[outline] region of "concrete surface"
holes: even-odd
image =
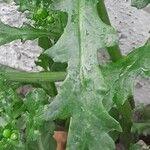
[[[13,67],[29,71],[36,71],[37,69],[34,63],[34,61],[39,55],[41,51],[41,49],[37,46],[36,42],[28,41],[24,43],[21,43],[20,40],[18,40],[16,41],[5,45],[0,47],[0,64],[5,64],[10,66]],[[0,19],[4,22],[12,26],[14,26],[18,27],[22,26],[23,22],[26,22],[27,20],[24,14],[17,12],[17,7],[12,4],[12,5],[4,3],[0,3]]]
[[[133,48],[138,47],[143,45],[150,36],[150,7],[148,7],[143,10],[137,10],[137,9],[130,6],[130,1],[128,0],[105,0],[106,4],[112,24],[115,27],[119,34],[120,38],[120,47],[124,55],[130,52]],[[33,41],[28,41],[23,44],[19,40],[14,42],[13,42],[0,47],[0,64],[3,64],[8,65],[12,67],[29,71],[36,71],[40,68],[35,67],[34,61],[40,53],[41,49],[36,45],[36,41],[32,42]],[[13,26],[21,26],[23,22],[27,21],[24,16],[24,15],[16,11],[16,7],[12,2],[11,6],[10,4],[6,4],[1,2],[0,5],[0,19],[4,22],[9,24]],[[147,104],[150,103],[150,81],[147,79],[137,79],[135,86],[134,94],[136,102],[139,103],[143,103]]]

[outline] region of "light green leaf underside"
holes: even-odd
[[[138,8],[139,9],[146,7],[150,2],[150,0],[131,0],[131,5]]]
[[[0,21],[0,46],[13,41],[19,39],[20,39],[24,41],[29,40],[33,40],[40,37],[46,37],[44,36],[48,37],[47,36],[53,37],[57,36],[53,33],[52,33],[38,29],[33,28],[32,26],[28,25],[27,24],[23,26],[20,28],[12,27],[8,25],[7,25]]]
[[[148,76],[147,72],[150,72],[150,43],[149,43],[144,46],[140,48],[134,50],[127,56],[118,62],[113,64],[113,63],[108,65],[104,67],[101,66],[100,68],[102,69],[103,75],[105,78],[106,83],[108,84],[109,90],[106,95],[105,99],[109,100],[113,99],[116,104],[118,105],[122,105],[127,99],[127,98],[133,94],[134,82],[136,78],[140,75]]]
[[[97,50],[101,48],[115,44],[118,38],[113,28],[104,24],[99,18],[96,7],[97,3],[97,0],[58,0],[54,2],[53,7],[55,10],[55,7],[67,12],[68,14],[68,23],[65,29],[64,33],[56,44],[50,49],[45,52],[56,61],[61,62],[68,62],[68,74],[63,84],[59,93],[51,104],[47,108],[45,112],[45,118],[48,119],[64,118],[71,117],[71,120],[68,137],[67,150],[85,150],[86,147],[90,150],[112,150],[116,148],[111,138],[109,137],[108,132],[111,130],[116,130],[121,131],[119,123],[110,116],[107,111],[102,102],[104,96],[107,90],[104,81],[99,65],[97,58]]]

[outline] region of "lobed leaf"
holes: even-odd
[[[113,141],[107,133],[112,130],[116,130],[121,131],[120,125],[116,120],[111,117],[104,106],[102,101],[105,94],[107,90],[103,76],[99,67],[97,56],[97,49],[112,45],[116,43],[118,39],[116,33],[113,28],[103,23],[99,18],[97,11],[97,0],[58,0],[54,1],[52,5],[53,9],[59,9],[68,13],[68,22],[63,34],[58,41],[53,47],[49,49],[45,52],[48,56],[52,57],[55,62],[68,62],[68,74],[58,94],[54,100],[47,108],[44,116],[47,120],[56,118],[63,119],[70,117],[71,118],[68,137],[67,150],[83,150],[87,148],[91,150],[100,149],[98,150],[109,149],[115,149],[115,145]]]
[[[109,91],[108,91],[104,100],[109,99],[109,100],[113,99],[114,103],[118,105],[123,105],[127,98],[133,94],[133,89],[135,78],[139,76],[140,75],[144,76],[148,76],[147,72],[149,72],[150,70],[150,59],[149,61],[150,55],[150,43],[147,43],[146,45],[140,48],[133,50],[129,55],[125,57],[121,60],[116,63],[112,63],[108,65],[104,66],[100,66],[101,69],[106,82],[109,88]],[[110,107],[112,105],[106,104],[108,106]]]

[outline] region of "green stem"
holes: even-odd
[[[47,92],[47,94],[51,96],[51,97],[55,97],[56,96],[58,92],[57,93],[57,88],[55,84],[55,82],[44,82],[46,83],[41,83],[42,88]],[[39,38],[38,41],[38,45],[42,48],[43,48],[44,51],[48,49],[52,46],[51,40],[47,37],[41,37],[43,38]],[[49,60],[51,63],[53,61],[50,57]],[[43,67],[44,71],[47,71],[47,69]]]
[[[42,138],[40,134],[38,142],[39,150],[44,150],[44,145],[43,147]]]
[[[33,83],[48,82],[52,82],[61,81],[65,79],[66,73],[64,72],[42,72],[38,73],[32,72],[34,73],[24,72],[0,72],[0,76],[1,75],[6,79],[10,81],[20,82],[25,83]]]
[[[98,10],[98,13],[102,21],[108,25],[111,25],[107,11],[104,3],[104,0],[100,0],[97,6]],[[120,49],[118,45],[116,45],[112,47],[108,47],[107,49],[112,61],[115,62],[122,58],[122,55]]]
[[[120,134],[120,138],[127,150],[128,148],[129,150],[130,143],[132,139],[130,138],[132,137],[131,134],[132,118],[132,110],[131,106],[129,102],[129,100],[128,100],[122,105],[117,106],[118,108],[118,110],[122,117],[120,124],[121,124],[123,131],[121,135]],[[111,25],[110,21],[105,5],[104,0],[99,0],[98,7],[97,5],[99,15],[103,22],[109,25]],[[107,49],[112,61],[115,62],[122,58],[121,49],[120,51],[119,45],[115,45],[115,46],[107,48]]]

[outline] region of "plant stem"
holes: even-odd
[[[20,82],[25,83],[33,83],[48,82],[52,82],[61,81],[65,79],[66,73],[64,72],[42,72],[38,73],[32,72],[34,73],[24,72],[0,72],[0,76],[1,75],[6,79],[10,81]]]
[[[47,94],[51,96],[51,97],[55,97],[56,96],[58,92],[57,93],[57,88],[55,84],[55,82],[44,82],[46,83],[41,83],[42,88],[47,92]],[[52,46],[52,44],[51,40],[47,37],[42,37],[38,39],[38,45],[42,48],[43,48],[44,51],[48,49]],[[47,71],[47,69],[43,67],[44,71]],[[49,57],[49,61],[52,61],[51,57],[50,59]]]
[[[104,0],[100,0],[97,6],[98,8],[98,13],[102,21],[108,25],[111,25],[107,11],[104,3]],[[116,45],[112,47],[108,47],[107,49],[112,61],[115,62],[122,58],[122,55],[120,49],[118,45]]]
[[[39,136],[38,142],[39,150],[44,150],[44,146],[43,145],[41,136]]]
[[[121,124],[123,131],[120,136],[120,138],[124,145],[126,149],[129,149],[130,144],[132,139],[131,138],[132,136],[131,135],[132,119],[132,108],[129,102],[129,100],[128,100],[122,105],[117,106],[118,110],[122,117],[120,124]],[[107,25],[111,25],[110,21],[105,5],[104,0],[99,0],[98,7],[97,5],[99,15],[103,22],[107,24]],[[107,49],[112,61],[115,62],[122,58],[121,49],[120,51],[119,45],[115,45],[115,46],[107,48]]]

